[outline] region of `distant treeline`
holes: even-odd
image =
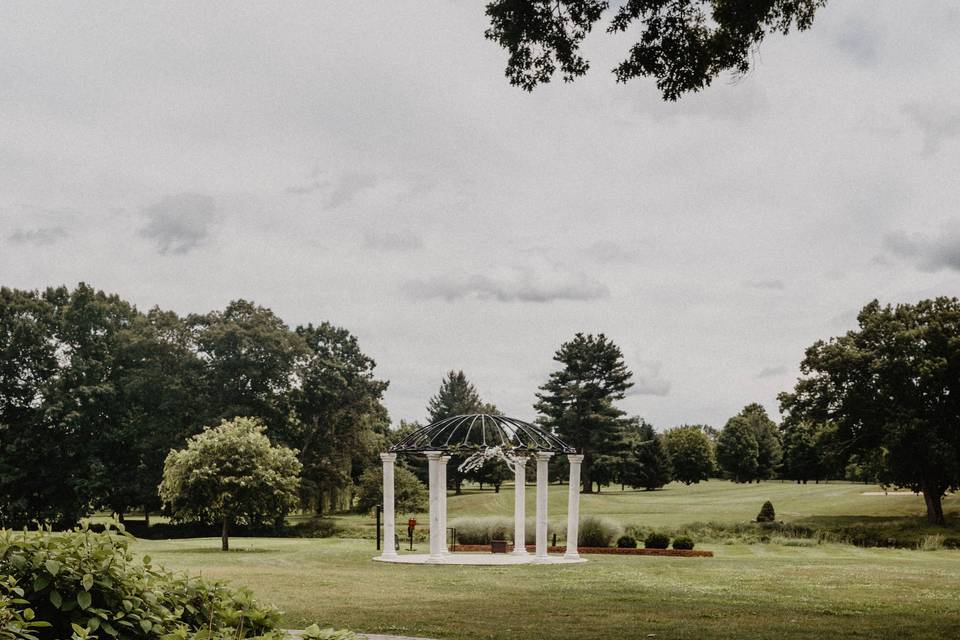
[[[267,426],[270,438],[298,450],[303,465],[301,495],[305,508],[319,510],[349,507],[352,487],[364,468],[377,463],[390,424],[381,400],[388,383],[374,377],[374,361],[362,353],[354,335],[326,322],[291,328],[269,310],[239,299],[222,310],[182,317],[156,307],[145,313],[121,298],[81,284],[73,290],[61,287],[34,292],[0,288],[0,526],[22,526],[36,521],[67,527],[93,511],[106,509],[120,515],[132,510],[159,511],[158,488],[166,455],[205,427],[236,416],[256,416]]]

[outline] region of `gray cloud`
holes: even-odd
[[[902,112],[910,117],[923,136],[923,144],[922,151],[923,155],[931,155],[937,153],[943,143],[960,134],[960,109],[953,105],[936,103],[914,103],[903,106]]]
[[[202,244],[209,236],[210,229],[215,217],[215,202],[211,196],[195,193],[183,193],[164,197],[158,202],[144,209],[143,214],[148,218],[148,222],[140,231],[141,236],[156,241],[160,254],[185,254]]]
[[[781,365],[782,366],[777,366],[763,367],[757,375],[758,378],[766,378],[777,377],[788,373],[789,368]]]
[[[422,238],[410,232],[402,231],[370,230],[364,233],[364,246],[371,249],[388,251],[409,252],[418,250],[423,247],[423,242]]]
[[[404,289],[411,297],[425,299],[437,298],[450,301],[474,296],[481,299],[493,299],[503,302],[523,302],[544,303],[562,300],[583,301],[600,299],[609,296],[608,288],[598,281],[582,273],[564,273],[538,274],[528,269],[520,269],[510,272],[503,272],[493,276],[473,275],[460,277],[445,275],[430,279],[412,280],[404,284]]]
[[[903,231],[888,233],[883,239],[883,245],[885,249],[895,256],[912,261],[922,271],[932,272],[947,269],[960,271],[960,222],[944,228],[940,234],[934,237],[930,237],[919,234],[909,234]]]
[[[634,385],[628,390],[628,395],[643,395],[663,397],[668,396],[672,386],[671,382],[663,378],[661,374],[662,368],[662,362],[656,361],[641,361],[632,368]]]
[[[18,229],[12,232],[8,237],[11,242],[19,244],[30,244],[38,246],[48,246],[53,244],[69,235],[68,231],[63,226],[52,226],[29,229]]]
[[[745,285],[751,288],[766,290],[784,290],[786,286],[784,281],[779,279],[760,279],[746,282]]]
[[[633,263],[638,261],[641,256],[639,247],[634,247],[628,248],[616,242],[610,241],[599,241],[594,243],[587,248],[587,254],[598,262],[615,264],[616,263]]]
[[[878,60],[879,52],[879,39],[878,34],[861,20],[857,19],[846,20],[834,38],[834,43],[836,47],[848,55],[857,63],[863,66],[874,66]]]
[[[289,187],[285,191],[297,195],[305,195],[319,191],[323,191],[323,206],[327,209],[335,209],[351,202],[362,192],[376,186],[381,179],[374,174],[355,171],[347,171],[340,174],[334,179],[319,176],[319,173],[315,171],[310,180],[302,184]]]

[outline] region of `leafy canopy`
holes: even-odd
[[[283,515],[298,504],[298,485],[301,466],[294,450],[271,444],[265,433],[265,427],[255,419],[241,417],[207,429],[189,439],[185,449],[171,451],[166,459],[163,477],[159,490],[161,498],[169,506],[176,520],[197,520],[207,522],[222,522],[224,526],[224,544],[226,548],[226,530],[229,524],[257,522]]]
[[[770,32],[786,34],[793,28],[804,30],[810,27],[816,12],[827,0],[626,0],[617,4],[606,30],[610,35],[636,30],[639,36],[627,56],[613,71],[618,83],[641,77],[652,77],[665,100],[675,100],[685,93],[705,88],[722,72],[744,74],[749,70],[755,49]],[[485,34],[486,38],[497,42],[508,54],[506,74],[512,84],[529,91],[540,84],[549,82],[558,70],[564,81],[569,82],[585,74],[590,65],[580,52],[581,44],[610,7],[609,0],[493,0],[485,6],[490,25]]]

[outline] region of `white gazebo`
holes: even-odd
[[[376,560],[388,562],[430,564],[518,564],[535,563],[554,564],[583,562],[576,549],[579,524],[580,468],[583,456],[555,436],[531,424],[504,416],[485,414],[467,414],[439,420],[414,432],[381,454],[383,465],[383,483],[384,544],[382,553]],[[461,471],[475,468],[490,460],[501,459],[513,470],[515,477],[514,531],[515,546],[512,554],[450,553],[447,543],[447,464],[453,455],[462,456]],[[429,465],[429,554],[398,554],[395,549],[394,465],[398,454],[425,454]],[[548,461],[556,454],[567,455],[569,470],[566,549],[563,555],[549,555],[547,551]],[[526,463],[532,459],[536,461],[536,519],[535,554],[529,555],[525,543],[525,513]]]

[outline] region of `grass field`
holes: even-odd
[[[923,519],[924,507],[922,497],[911,494],[863,495],[884,492],[880,486],[840,482],[801,485],[776,481],[753,484],[738,484],[717,479],[689,486],[674,482],[658,492],[607,490],[599,494],[581,495],[581,513],[606,517],[624,526],[677,529],[694,522],[741,523],[754,519],[766,499],[775,505],[778,520],[817,529],[833,530],[850,526],[873,528],[918,539],[924,535],[943,534],[949,536],[960,536],[960,498],[951,495],[944,500],[944,509],[952,525],[946,529],[928,526]],[[468,486],[462,496],[450,496],[448,507],[449,518],[498,515],[512,518],[514,495],[512,485],[505,485],[499,493]],[[333,518],[346,535],[373,537],[375,529],[372,517],[362,515],[342,515]],[[562,529],[566,516],[567,486],[551,485],[549,489],[549,511],[551,523]],[[528,517],[535,512],[535,491],[529,486],[526,492]],[[426,514],[414,514],[420,523],[427,523]]]
[[[386,565],[370,561],[375,552],[370,539],[248,539],[232,540],[233,552],[219,553],[216,540],[138,541],[135,548],[169,566],[245,585],[286,611],[286,623],[293,627],[312,622],[370,632],[387,632],[450,639],[509,639],[540,638],[576,639],[635,638],[719,639],[908,638],[960,638],[960,551],[861,548],[842,544],[783,545],[779,544],[700,544],[717,555],[708,559],[590,556],[588,564],[567,566],[468,567]],[[613,492],[583,497],[583,513],[604,515],[626,524],[674,528],[693,521],[740,522],[754,517],[763,499],[771,499],[784,519],[797,522],[890,522],[915,524],[923,503],[915,496],[864,496],[877,487],[850,484],[804,485],[765,483],[759,486],[714,481],[692,487],[672,486],[661,492]],[[512,511],[512,490],[471,493],[449,499],[450,515],[509,515]],[[558,522],[565,513],[565,487],[552,486],[551,510]],[[344,526],[367,526],[369,519],[345,517]],[[946,502],[954,520],[958,509],[953,497]]]

